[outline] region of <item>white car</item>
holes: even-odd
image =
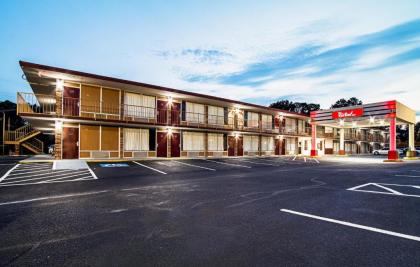
[[[375,155],[388,155],[389,149],[390,148],[381,148],[383,149],[379,149],[373,150],[372,154]],[[398,153],[399,154],[403,154],[403,150],[401,149],[397,149]]]

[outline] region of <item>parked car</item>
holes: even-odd
[[[390,148],[386,147],[385,148],[373,150],[372,153],[374,155],[388,155],[389,149]],[[398,154],[402,154],[404,153],[403,149],[397,148]]]
[[[52,145],[48,146],[48,154],[54,155],[52,154],[54,154],[55,146],[56,145]]]

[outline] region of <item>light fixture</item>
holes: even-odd
[[[357,127],[357,121],[353,121],[352,124],[353,127]]]
[[[384,125],[385,123],[385,121],[384,120],[380,120],[380,125]]]
[[[235,111],[236,114],[239,114],[240,111],[239,108],[236,108]]]
[[[369,121],[369,123],[373,124],[375,121],[375,116],[370,116]]]
[[[342,119],[339,120],[339,125],[342,126],[344,126],[344,120]]]
[[[168,103],[170,106],[173,102],[173,100],[172,96],[168,96]]]
[[[401,130],[406,130],[406,126],[408,125],[404,124],[402,125],[401,126]]]
[[[63,122],[61,120],[57,120],[56,122],[55,120],[55,129],[57,130],[61,130],[62,128]]]
[[[64,81],[60,79],[57,79],[56,82],[56,90],[59,91],[63,91],[64,87]]]
[[[236,139],[239,138],[239,133],[235,133],[235,137]]]
[[[167,133],[168,135],[172,135],[172,128],[167,128]]]

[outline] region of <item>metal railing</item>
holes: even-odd
[[[28,125],[25,125],[12,131],[5,131],[5,141],[18,141],[24,138],[34,132],[36,132],[35,131],[31,125],[27,124]]]
[[[23,145],[26,145],[30,147],[34,150],[40,152],[38,153],[42,153],[44,149],[44,145],[42,141],[36,138],[32,138],[24,142]]]
[[[18,114],[21,113],[29,113],[52,114],[56,114],[56,100],[54,96],[48,95],[44,95],[28,93],[19,92],[17,95],[17,110]]]

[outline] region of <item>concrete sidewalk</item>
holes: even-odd
[[[52,169],[55,170],[69,170],[69,169],[73,170],[88,169],[88,166],[85,160],[54,160]]]

